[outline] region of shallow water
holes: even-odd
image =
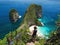
[[[38,20],[43,23],[43,26],[38,26],[38,30],[41,31],[39,32],[45,36],[48,36],[51,32],[56,30],[57,26],[56,28],[55,20],[54,20],[49,16],[43,16],[43,18],[39,19]]]

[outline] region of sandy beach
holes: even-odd
[[[42,38],[46,37],[42,34],[41,35],[39,28],[38,30],[38,26],[36,26],[37,28],[37,36],[41,38]],[[29,27],[30,33],[31,36],[34,29],[34,26],[36,25],[33,25]]]

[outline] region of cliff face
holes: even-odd
[[[18,12],[14,9],[11,9],[9,13],[9,18],[12,23],[15,23],[19,18]]]
[[[33,4],[31,5],[30,6],[25,13],[24,17],[23,22],[24,23],[28,24],[29,26],[33,24],[40,25],[42,24],[36,19],[41,18],[42,12],[42,7],[39,5]]]

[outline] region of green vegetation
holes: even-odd
[[[1,45],[7,45],[7,37],[10,37],[11,36],[14,42],[14,45],[16,44],[16,39],[14,39],[16,37],[16,35],[19,35],[19,33],[21,33],[21,35],[18,37],[18,41],[17,44],[25,45],[28,39],[31,37],[27,34],[28,30],[24,30],[23,29],[19,31],[18,31],[18,29],[17,29],[17,34],[16,31],[13,32],[10,32],[9,34],[5,35],[5,37],[3,38],[3,40],[0,40],[0,43]],[[11,35],[12,35],[12,36]]]
[[[23,22],[22,24],[26,23],[27,25],[31,25],[36,24],[37,25],[41,25],[41,23],[37,20],[38,14],[40,14],[41,16],[42,11],[42,7],[38,5],[33,4],[31,5],[30,6],[25,13],[24,17]],[[37,11],[39,12],[41,12],[37,14]]]
[[[60,33],[60,27],[58,27],[56,31],[52,33],[50,39],[46,40],[46,41],[45,45],[60,45],[60,35],[59,37]]]

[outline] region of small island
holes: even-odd
[[[14,23],[17,22],[18,18],[19,20],[19,15],[17,11],[15,9],[11,9],[9,13],[9,16],[10,22]]]

